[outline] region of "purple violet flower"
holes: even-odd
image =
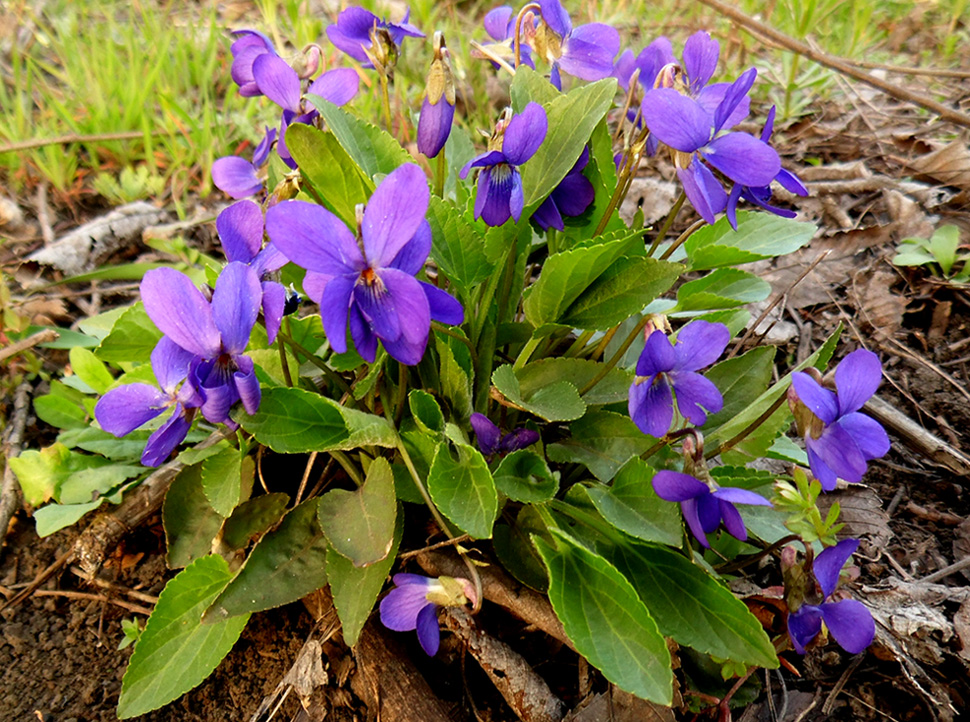
[[[439,30],[433,36],[434,54],[427,82],[427,88],[418,122],[417,135],[418,150],[428,158],[436,157],[441,151],[450,135],[455,110],[456,94],[448,50],[445,45],[443,37]]]
[[[424,33],[408,22],[410,11],[407,10],[401,23],[397,24],[389,22],[360,7],[350,7],[341,12],[336,23],[328,27],[326,31],[329,39],[339,49],[362,64],[366,68],[374,68],[374,44],[381,46],[390,43],[393,47],[381,48],[381,55],[396,54],[405,37],[425,37]]]
[[[730,341],[730,332],[724,324],[695,320],[679,330],[676,345],[672,345],[666,335],[659,329],[652,332],[647,341],[636,366],[636,378],[630,388],[628,405],[630,415],[640,430],[649,435],[660,438],[668,432],[673,418],[672,390],[680,413],[695,426],[703,425],[707,418],[705,409],[716,414],[723,406],[723,398],[716,386],[697,371],[715,362]]]
[[[416,630],[421,647],[430,656],[434,656],[439,649],[440,633],[436,614],[438,606],[461,606],[476,599],[474,588],[469,581],[461,578],[441,577],[436,579],[413,574],[400,573],[393,576],[395,587],[380,603],[380,618],[385,627],[394,631],[407,631]]]
[[[652,135],[672,149],[676,168],[688,199],[704,220],[713,225],[716,215],[725,209],[728,196],[708,165],[719,171],[734,183],[754,187],[768,186],[781,169],[780,160],[776,152],[764,141],[744,133],[732,132],[719,135],[747,94],[756,76],[756,71],[753,67],[736,80],[728,89],[712,114],[697,101],[671,88],[658,88],[646,94],[641,104],[643,118]]]
[[[180,383],[185,380],[194,356],[163,335],[151,355],[152,368],[161,389],[142,383],[127,384],[108,391],[95,405],[95,416],[102,429],[118,437],[122,437],[171,408],[172,413],[168,420],[150,435],[140,461],[146,466],[157,468],[186,437],[202,399],[189,384]]]
[[[417,364],[424,355],[432,319],[455,325],[464,322],[463,306],[448,293],[413,277],[422,269],[431,249],[431,229],[425,217],[430,195],[425,175],[417,165],[406,164],[393,171],[382,181],[363,211],[358,207],[358,229],[356,237],[335,215],[317,204],[293,200],[284,201],[267,210],[265,227],[271,240],[287,258],[309,271],[303,283],[307,295],[319,304],[323,324],[332,348],[338,353],[345,352],[348,318],[352,340],[359,354],[369,362],[375,361],[378,338],[392,357],[407,365]]]
[[[271,148],[276,140],[277,130],[266,127],[264,137],[254,150],[252,161],[248,161],[244,158],[237,156],[221,157],[213,162],[211,173],[214,185],[234,199],[246,198],[256,194],[263,190],[263,183],[258,174],[259,168],[267,161]]]
[[[726,209],[726,214],[733,228],[737,230],[736,209],[738,200],[742,198],[778,216],[789,218],[794,218],[797,214],[793,211],[770,205],[770,201],[772,194],[770,186],[754,187],[745,186],[735,183],[728,197]],[[774,180],[788,191],[799,196],[808,196],[808,190],[796,175],[781,167]],[[763,142],[768,143],[772,134],[776,109],[773,105],[768,114],[761,136]]]
[[[486,14],[484,20],[484,28],[494,42],[486,46],[490,51],[510,64],[514,64],[514,39],[517,16],[512,7],[507,5],[503,5],[493,9]],[[534,62],[531,56],[531,48],[527,43],[528,37],[534,34],[536,22],[535,16],[530,13],[523,20],[523,25],[520,40],[520,63],[534,69]],[[499,67],[496,63],[492,62],[493,67]]]
[[[788,614],[788,632],[796,652],[804,654],[809,643],[820,633],[823,621],[837,643],[850,654],[858,654],[870,645],[875,635],[875,624],[870,612],[860,601],[849,599],[842,599],[838,601],[828,601],[835,593],[842,567],[859,546],[858,539],[847,539],[822,551],[814,560],[813,572],[818,588],[816,595],[822,597],[819,604],[802,603]]]
[[[539,433],[531,429],[519,428],[502,436],[500,429],[486,416],[477,412],[470,415],[470,422],[475,432],[478,445],[480,450],[484,456],[490,457],[496,454],[504,455],[527,447],[537,442],[540,437]]]
[[[808,374],[801,372],[792,373],[792,387],[798,399],[812,413],[808,423],[800,423],[800,432],[805,435],[808,456],[811,470],[826,492],[833,490],[839,477],[850,483],[860,482],[867,469],[867,460],[884,456],[890,450],[890,441],[883,427],[873,419],[858,411],[875,392],[881,380],[881,364],[877,355],[865,349],[858,349],[845,357],[835,370],[836,392],[823,388]]]
[[[459,175],[464,180],[472,168],[481,168],[478,181],[474,215],[476,219],[481,218],[490,226],[500,226],[511,217],[518,223],[523,209],[524,199],[520,172],[517,167],[530,159],[546,137],[548,122],[545,110],[535,102],[530,102],[520,114],[512,116],[510,108],[505,111],[489,141],[487,152],[476,157],[466,164]]]
[[[188,367],[188,382],[201,398],[201,410],[204,417],[212,423],[224,423],[232,428],[237,426],[229,417],[230,407],[240,399],[247,414],[255,414],[262,396],[252,360],[243,354],[259,312],[262,296],[262,289],[256,272],[248,265],[238,262],[230,262],[218,278],[210,303],[186,275],[170,268],[154,269],[146,273],[141,284],[141,293],[146,311],[153,322],[173,342],[194,357]]]
[[[561,89],[560,68],[568,74],[583,80],[593,81],[608,77],[613,73],[613,60],[621,48],[618,30],[608,25],[600,23],[590,23],[574,28],[569,15],[558,0],[539,0],[543,21],[536,30],[533,44],[538,55],[546,58],[551,64],[551,82],[557,89]]]
[[[565,228],[563,217],[575,217],[583,214],[592,203],[595,196],[595,191],[591,183],[583,173],[589,159],[589,147],[585,145],[578,160],[558,185],[533,214],[532,219],[543,231],[551,227],[561,231]]]
[[[676,62],[674,57],[670,40],[664,36],[660,36],[643,49],[638,55],[634,56],[632,50],[626,49],[617,59],[613,71],[613,76],[617,78],[619,84],[624,90],[628,90],[630,81],[634,70],[639,70],[638,81],[641,87],[647,90],[652,89],[662,69]]]
[[[242,200],[224,209],[217,217],[216,226],[228,261],[246,264],[252,267],[260,281],[262,289],[262,310],[269,343],[273,343],[279,330],[287,302],[287,292],[282,284],[269,278],[270,274],[282,268],[287,262],[287,258],[271,243],[263,247],[264,229],[263,213],[259,205],[251,201]]]
[[[754,492],[738,488],[716,487],[703,482],[693,476],[678,472],[663,470],[656,473],[652,483],[657,495],[664,500],[680,503],[683,515],[691,531],[703,547],[710,547],[707,536],[718,528],[722,521],[729,534],[742,541],[747,539],[746,529],[735,504],[771,506],[770,502]]]
[[[233,57],[231,72],[232,79],[240,87],[240,95],[247,97],[255,97],[263,94],[253,76],[253,63],[259,55],[267,54],[276,55],[274,47],[269,38],[261,32],[249,29],[243,29],[232,32],[237,38],[230,47],[230,51]]]

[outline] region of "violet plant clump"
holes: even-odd
[[[751,303],[764,302],[772,291],[746,264],[789,254],[808,243],[816,230],[771,199],[772,182],[798,194],[803,187],[769,144],[775,117],[769,110],[760,138],[735,129],[764,111],[751,97],[757,71],[718,78],[719,44],[704,31],[687,38],[679,61],[667,37],[623,50],[618,30],[598,22],[576,26],[559,0],[493,8],[483,21],[493,43],[475,46],[475,60],[451,56],[441,29],[391,22],[360,7],[346,7],[318,41],[301,50],[249,29],[231,39],[232,77],[240,91],[277,117],[249,157],[221,156],[210,169],[217,188],[235,200],[215,216],[222,254],[186,253],[179,268],[154,268],[143,275],[139,304],[93,323],[100,334],[72,353],[72,379],[54,385],[37,413],[65,425],[55,444],[9,461],[46,534],[73,522],[100,504],[130,496],[152,468],[173,458],[176,475],[162,511],[171,567],[182,569],[162,594],[132,658],[119,701],[120,718],[147,713],[201,682],[241,633],[249,616],[330,587],[346,644],[354,645],[375,604],[387,629],[414,632],[428,655],[439,650],[439,608],[485,604],[479,564],[493,565],[547,597],[574,649],[623,690],[662,705],[671,705],[676,682],[709,699],[716,691],[680,674],[682,649],[722,664],[725,675],[777,666],[787,633],[766,628],[728,589],[719,570],[784,545],[788,528],[808,543],[836,541],[838,508],[822,521],[816,495],[862,479],[869,461],[889,452],[887,433],[861,409],[879,385],[880,360],[866,350],[853,351],[836,367],[834,392],[818,383],[838,347],[839,329],[799,365],[750,338]],[[870,643],[861,603],[839,599],[838,572],[855,547],[843,540],[814,559],[814,587],[789,594],[788,634],[801,653],[825,624],[844,649],[857,652]],[[659,224],[627,223],[618,211],[643,163],[677,175],[685,191]],[[504,100],[484,151],[476,155],[468,109],[493,107],[484,90],[470,83],[467,63],[479,61]],[[430,544],[466,563],[468,579],[412,575],[410,552]],[[172,617],[184,620],[184,647],[158,646]],[[763,557],[767,576],[779,569],[777,555]],[[662,567],[670,584],[644,583]]]

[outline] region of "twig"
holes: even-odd
[[[968,568],[970,568],[970,555],[963,559],[924,577],[917,581],[921,584],[930,583],[934,583],[943,579],[950,575]]]
[[[99,601],[109,603],[127,610],[134,613],[143,614],[147,616],[151,615],[152,609],[129,602],[108,597],[103,595],[90,593],[64,590],[36,590],[32,595],[38,597],[61,597],[69,599]]]
[[[420,549],[407,552],[398,555],[398,559],[402,561],[427,552],[434,551],[447,546],[451,546],[467,542],[471,540],[471,536],[467,534],[462,535],[454,538],[450,538],[446,540]]]
[[[926,75],[938,78],[946,78],[963,79],[970,78],[970,72],[949,69],[933,68],[927,68],[904,66],[882,63],[853,60],[846,60],[850,64],[859,67],[871,69],[879,69],[889,72],[913,75]]]
[[[153,605],[157,604],[159,597],[147,594],[95,577],[90,576],[78,567],[73,566],[69,569],[74,575],[87,582],[107,590],[122,594],[136,600],[145,602]]]
[[[5,153],[34,149],[51,145],[61,145],[66,144],[126,140],[135,140],[143,138],[147,134],[143,131],[123,131],[119,132],[83,135],[77,134],[69,134],[43,139],[33,139],[9,143],[0,147],[0,154]],[[182,131],[177,130],[157,129],[148,133],[153,137],[181,135]]]
[[[69,551],[57,559],[37,576],[31,583],[15,596],[0,605],[0,613],[8,608],[17,606],[36,592],[36,590],[70,561],[73,551]]]
[[[0,363],[8,358],[39,344],[49,343],[55,340],[59,337],[59,333],[52,329],[45,329],[26,338],[0,349]]]
[[[817,63],[863,82],[884,92],[897,100],[914,104],[936,113],[943,119],[970,129],[970,116],[925,96],[912,92],[857,69],[844,60],[811,47],[749,16],[720,0],[700,0],[700,2],[728,17],[747,31],[761,35],[784,48],[810,59]]]
[[[19,456],[23,439],[32,387],[29,381],[24,381],[17,387],[14,397],[13,410],[9,423],[3,447],[4,458],[8,461],[5,465],[3,476],[3,483],[0,489],[0,546],[2,544],[12,517],[21,503],[21,495],[19,485],[12,469],[9,465],[9,459]]]
[[[49,208],[47,200],[47,182],[45,181],[39,184],[37,191],[36,203],[38,220],[43,240],[45,246],[49,246],[54,242],[55,238],[54,232],[50,222],[49,212]]]
[[[822,711],[823,717],[831,714],[838,696],[843,689],[850,676],[859,666],[865,657],[865,654],[858,654],[851,662],[842,674],[837,682],[831,691],[822,707]]]

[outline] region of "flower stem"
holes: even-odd
[[[447,171],[445,147],[438,152],[435,172],[434,193],[440,198],[444,198],[444,188]]]
[[[532,337],[526,343],[517,358],[513,367],[516,370],[520,369],[525,366],[531,356],[538,346],[542,339],[534,337]]]
[[[521,63],[521,28],[523,20],[526,14],[531,11],[539,11],[541,14],[541,6],[537,3],[529,3],[522,8],[517,15],[513,39],[514,53],[514,66],[517,70]]]
[[[659,260],[666,261],[673,253],[678,248],[698,230],[707,223],[704,219],[699,219],[692,224],[667,248],[661,256]]]
[[[787,399],[786,393],[782,393],[769,408],[740,432],[736,435],[726,442],[708,450],[705,454],[705,458],[709,459],[725,451],[729,450],[745,439],[745,438],[771,417]]]
[[[280,358],[283,377],[284,375],[284,380],[287,386],[292,388],[294,385],[289,370],[283,339],[278,335],[276,342]]]
[[[383,109],[385,118],[387,132],[393,135],[392,128],[392,119],[390,107],[389,88],[389,80],[387,76],[386,71],[380,70],[378,74],[381,89]]]
[[[643,330],[650,319],[650,315],[644,315],[621,345],[609,360],[603,367],[583,388],[579,390],[579,395],[583,396],[600,382],[618,363],[635,340]]]
[[[686,194],[682,191],[680,195],[666,217],[663,225],[654,240],[650,248],[647,253],[647,257],[652,257],[657,248],[665,237],[686,200]]]

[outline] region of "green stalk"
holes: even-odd
[[[620,347],[603,367],[579,392],[580,397],[584,395],[593,388],[613,369],[648,323],[650,316],[646,315],[641,319],[628,336]]]
[[[381,88],[383,109],[385,117],[386,127],[387,132],[393,135],[392,128],[392,119],[390,107],[389,88],[389,81],[385,70],[381,69],[378,73]]]
[[[654,240],[650,248],[647,253],[647,257],[652,257],[657,248],[665,237],[686,200],[686,194],[682,191],[665,219],[664,223]]]
[[[446,156],[445,149],[442,148],[437,157],[434,191],[439,198],[444,198],[444,187],[447,173]]]

